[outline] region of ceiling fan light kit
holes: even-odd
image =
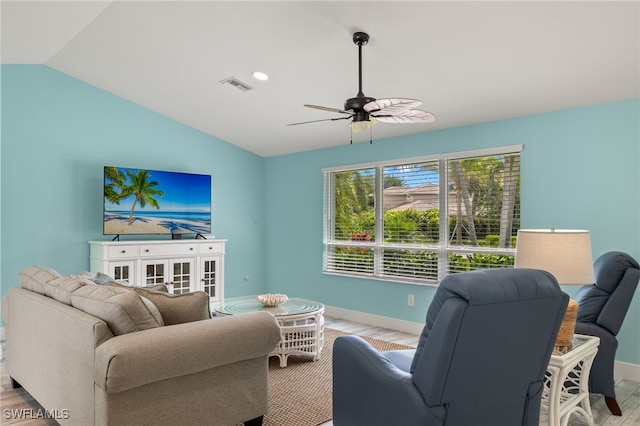
[[[362,32],[354,32],[353,41],[358,47],[358,68],[359,89],[356,96],[345,101],[343,109],[334,108],[308,104],[303,105],[306,107],[336,113],[345,114],[344,116],[326,119],[308,121],[289,124],[289,126],[325,121],[333,121],[351,119],[350,127],[352,132],[369,129],[378,121],[385,123],[427,123],[435,121],[435,117],[432,113],[421,110],[415,108],[422,104],[420,100],[403,98],[387,98],[377,99],[365,96],[362,90],[362,47],[369,42],[369,34]]]
[[[354,120],[349,126],[352,132],[358,132],[370,129],[377,124],[378,120],[372,117],[369,120],[365,121],[356,121]]]

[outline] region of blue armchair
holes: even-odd
[[[592,365],[589,381],[590,392],[604,395],[606,404],[612,414],[620,416],[622,412],[616,400],[614,384],[614,368],[615,356],[618,345],[617,336],[629,307],[640,279],[640,267],[637,261],[627,254],[622,252],[608,252],[599,257],[594,264],[596,283],[581,287],[574,297],[579,306],[576,328],[576,333],[600,337],[600,347]]]
[[[336,339],[333,352],[333,422],[334,426],[417,425],[490,425],[495,426],[538,425],[544,376],[569,298],[559,287],[552,275],[543,271],[527,269],[494,269],[449,275],[441,283],[427,312],[426,322],[416,350],[379,352],[358,336],[343,336]]]

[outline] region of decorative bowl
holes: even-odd
[[[283,294],[264,294],[256,296],[256,300],[264,306],[269,307],[274,307],[279,305],[287,301],[288,299],[287,295]]]

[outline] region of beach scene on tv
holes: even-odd
[[[104,170],[104,235],[146,234],[209,234],[211,230],[211,176],[194,174],[106,166]]]

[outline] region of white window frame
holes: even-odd
[[[448,273],[448,253],[465,254],[480,253],[515,256],[515,248],[453,247],[449,244],[448,209],[440,209],[440,242],[436,245],[385,243],[381,237],[369,242],[337,240],[334,238],[335,226],[335,173],[366,169],[376,169],[375,196],[377,200],[382,200],[383,186],[383,168],[407,164],[440,161],[439,179],[440,183],[440,206],[447,206],[449,192],[446,188],[449,178],[445,160],[466,159],[472,157],[485,157],[501,155],[520,154],[525,146],[521,144],[424,156],[330,167],[321,169],[324,180],[323,231],[323,274],[367,278],[368,279],[436,286]],[[383,270],[382,253],[383,249],[420,250],[430,249],[438,253],[438,268],[436,281],[398,276],[384,275]],[[331,270],[328,270],[329,254],[332,247],[348,247],[374,249],[374,265],[372,274]],[[376,235],[383,235],[384,220],[378,220],[384,216],[384,207],[382,202],[376,202]]]

